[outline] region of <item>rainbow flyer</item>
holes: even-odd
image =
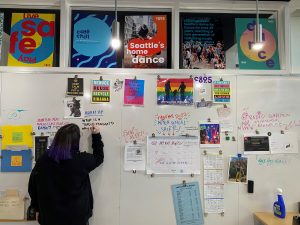
[[[11,29],[10,36],[10,45],[8,59],[8,66],[20,66],[43,67],[53,67],[54,36],[55,38],[55,14],[29,13],[12,13]]]
[[[250,69],[273,70],[280,70],[280,64],[278,52],[278,45],[276,25],[276,21],[273,19],[265,19],[263,18],[259,19],[259,22],[262,26],[262,48],[257,50],[254,49],[253,46],[255,42],[255,29],[256,19],[252,18],[236,18],[235,22],[236,24],[236,36],[238,48],[239,68],[242,69]]]

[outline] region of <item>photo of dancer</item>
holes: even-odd
[[[68,97],[64,99],[64,108],[65,114],[64,118],[83,118],[83,111],[82,107],[83,97]]]
[[[228,180],[231,182],[236,182],[247,183],[247,157],[243,157],[242,156],[238,157],[230,157],[229,161],[228,174]]]
[[[220,124],[216,123],[200,122],[199,126],[200,128],[200,146],[203,147],[219,147],[220,145]]]

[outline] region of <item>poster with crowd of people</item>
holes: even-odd
[[[222,26],[222,22],[220,18],[204,17],[199,16],[196,14],[190,14],[188,15],[181,15],[180,20],[181,24],[180,35],[180,43],[181,47],[180,58],[180,68],[187,69],[226,69],[226,63],[224,47],[224,40]]]

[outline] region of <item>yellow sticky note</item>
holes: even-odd
[[[11,164],[12,168],[14,166],[22,166],[22,156],[11,156]]]
[[[2,137],[3,135],[2,142],[2,149],[6,149],[7,145],[25,145],[29,147],[27,148],[32,148],[33,144],[32,135],[32,127],[31,125],[13,126],[8,125],[6,126],[2,126]]]

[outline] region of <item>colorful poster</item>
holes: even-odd
[[[64,99],[64,118],[83,118],[84,116],[83,101],[83,97],[68,97]]]
[[[247,178],[248,158],[246,157],[240,156],[236,156],[238,157],[229,157],[228,176],[228,178],[229,182],[242,183],[247,183]]]
[[[97,103],[110,102],[110,80],[92,80],[91,95],[91,103]]]
[[[226,67],[225,53],[224,48],[223,25],[221,19],[217,18],[205,17],[198,16],[197,14],[192,14],[188,15],[181,15],[181,28],[180,32],[181,36],[180,44],[181,44],[180,64],[180,68],[189,69],[225,69]]]
[[[79,78],[75,77],[76,78],[68,78],[68,84],[67,91],[67,95],[76,96],[83,96],[84,92],[83,94],[83,85],[84,83],[83,78]]]
[[[2,150],[1,153],[2,157],[1,166],[1,172],[30,172],[32,168],[32,152],[29,148],[28,150],[21,150],[17,151],[9,150]]]
[[[143,106],[144,104],[144,80],[130,79],[125,79],[124,98],[124,105],[134,105]]]
[[[219,123],[211,122],[201,122],[199,123],[200,133],[200,147],[220,147],[220,125]]]
[[[7,149],[7,147],[11,145],[26,146],[29,148],[32,148],[33,144],[32,135],[32,126],[30,125],[16,126],[12,126],[8,125],[6,126],[2,126],[2,149]]]
[[[229,103],[230,101],[231,94],[230,91],[230,81],[213,81],[213,102],[216,103]]]
[[[184,105],[192,105],[193,103],[193,79],[191,78],[181,78],[171,79],[163,78],[157,80],[157,104],[163,104]]]
[[[262,45],[263,43],[262,49],[256,50],[252,47],[255,42],[255,31],[256,19],[252,18],[236,18],[235,22],[236,24],[236,36],[238,47],[239,69],[250,69],[273,70],[280,70],[280,65],[278,51],[278,45],[277,36],[276,23],[275,19],[268,19],[260,18],[259,22],[262,26]]]
[[[140,15],[138,16],[125,16],[124,33],[124,68],[167,68],[167,15]]]
[[[55,14],[33,13],[12,13],[12,17],[10,39],[10,46],[8,58],[8,66],[21,66],[44,67],[52,67],[53,65],[54,40],[55,34]]]
[[[4,17],[4,13],[0,13],[0,62],[1,60],[1,52],[2,48],[3,36],[3,29]]]
[[[116,53],[114,49],[112,49],[110,45],[112,37],[111,27],[114,19],[114,13],[104,12],[72,11],[72,40],[73,38],[71,49],[71,67],[82,67],[105,68],[116,68],[117,65],[116,60]]]

